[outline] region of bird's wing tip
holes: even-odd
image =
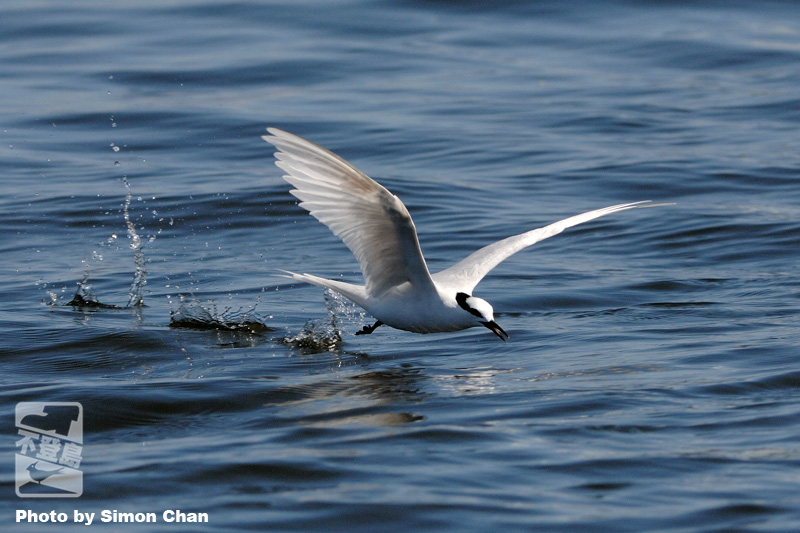
[[[266,130],[268,133],[268,135],[262,135],[261,139],[267,142],[274,144],[274,140],[286,139],[295,136],[287,132],[278,128],[272,127],[267,127]]]

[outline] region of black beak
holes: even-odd
[[[509,336],[494,320],[489,322],[481,322],[485,327],[489,329],[494,333],[502,340],[505,342]]]

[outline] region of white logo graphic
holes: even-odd
[[[82,404],[75,402],[21,402],[16,405],[15,422],[19,438],[16,442],[16,492],[19,497],[45,498],[66,497],[79,497],[83,490],[83,473],[79,468],[82,460],[83,442],[83,413]]]

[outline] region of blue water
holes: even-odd
[[[93,524],[105,531],[800,531],[800,133],[800,4],[789,2],[224,2],[217,0],[120,2],[7,0],[0,4],[0,306],[0,435],[4,435],[0,526],[4,531],[81,530],[87,526],[16,524],[14,510],[161,512],[166,509],[209,513],[209,524]],[[401,197],[414,217],[431,270],[444,268],[486,243],[594,208],[647,198],[676,205],[621,213],[568,231],[504,262],[474,292],[494,304],[497,320],[512,337],[506,345],[484,329],[422,336],[382,327],[368,337],[353,334],[373,319],[331,294],[278,277],[279,268],[359,281],[355,258],[329,231],[297,206],[262,136],[267,125],[287,129],[336,151]],[[83,495],[75,499],[18,498],[14,488],[14,406],[20,401],[74,401],[84,407]],[[110,307],[68,306],[76,292]],[[189,316],[194,327],[170,328]]]

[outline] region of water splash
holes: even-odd
[[[111,305],[100,302],[89,283],[90,269],[88,260],[82,260],[87,265],[82,280],[78,282],[78,287],[74,297],[65,305],[86,308],[121,309],[144,307],[143,296],[145,287],[147,283],[146,259],[143,250],[145,243],[138,233],[130,214],[130,207],[132,199],[132,191],[127,178],[123,176],[122,180],[126,189],[125,199],[123,205],[123,216],[130,242],[128,247],[134,251],[134,274],[128,296],[128,303],[124,306]],[[117,241],[117,235],[113,234],[105,241],[100,243],[100,246],[113,246]],[[94,250],[91,257],[92,261],[103,261],[103,255]],[[53,295],[48,293],[54,305],[57,300]],[[152,242],[156,237],[151,236],[146,243]]]
[[[84,308],[111,309],[119,309],[120,307],[113,305],[105,304],[99,301],[91,285],[88,281],[89,275],[88,268],[82,280],[78,284],[78,288],[74,296],[66,305],[69,306]]]
[[[349,332],[350,330],[357,331],[367,324],[367,315],[365,310],[352,302],[339,293],[326,288],[324,295],[325,302],[331,321],[335,328]]]
[[[136,307],[143,306],[143,296],[144,288],[147,282],[146,277],[146,262],[143,250],[144,243],[136,230],[135,225],[132,221],[129,212],[132,196],[130,185],[126,177],[123,177],[122,180],[126,188],[126,194],[125,201],[123,205],[123,216],[126,224],[128,236],[130,240],[129,246],[134,252],[134,260],[135,268],[134,275],[129,293],[129,299],[126,307]],[[151,236],[150,243],[155,238]]]
[[[42,300],[43,304],[53,307],[57,305],[59,300],[59,295],[57,291],[49,289],[46,289],[46,293],[47,297]]]
[[[365,313],[357,306],[336,292],[326,289],[324,298],[328,314],[327,320],[320,319],[307,321],[300,332],[295,335],[290,335],[283,338],[281,342],[299,349],[308,353],[318,353],[328,351],[340,351],[343,345],[342,330],[340,324],[343,318],[345,323],[364,323]]]
[[[187,301],[181,296],[181,304],[176,311],[170,310],[170,320],[169,327],[176,328],[241,332],[260,335],[273,330],[266,325],[265,320],[256,314],[254,308],[243,311],[239,309],[234,311],[227,307],[219,313],[214,305],[206,305],[194,299]]]
[[[332,323],[321,320],[309,320],[304,325],[301,331],[295,335],[288,335],[280,340],[281,343],[295,347],[305,353],[319,353],[329,351],[339,351],[343,343],[341,334]]]

